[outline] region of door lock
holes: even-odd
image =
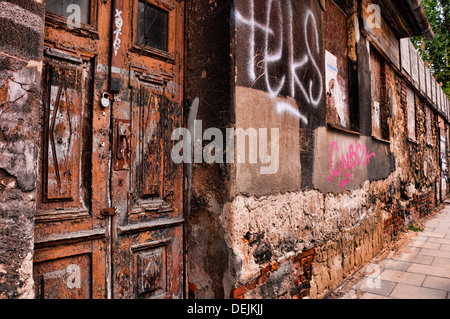
[[[108,93],[106,92],[102,94],[101,104],[104,108],[108,108],[110,105],[110,97]]]
[[[116,209],[114,208],[108,208],[101,210],[100,215],[103,216],[115,216],[116,214]]]
[[[131,125],[130,121],[120,120],[116,120],[115,128],[116,132],[115,143],[115,151],[114,170],[125,170],[129,169],[130,162],[131,140],[130,141],[131,133]]]
[[[128,152],[129,146],[128,133],[125,128],[124,123],[120,122],[118,125],[118,137],[117,158],[119,160],[123,160],[126,156]]]

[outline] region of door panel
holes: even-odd
[[[102,129],[109,125],[109,112],[100,108],[97,90],[105,90],[107,78],[98,72],[98,65],[107,64],[108,58],[107,44],[99,40],[108,31],[103,29],[97,30],[97,24],[99,20],[109,23],[109,15],[102,10],[98,10],[99,1],[78,1],[82,21],[77,29],[68,22],[68,6],[75,3],[70,0],[47,1],[47,9],[45,25],[45,43],[42,83],[40,163],[38,167],[37,206],[35,221],[34,273],[36,298],[67,299],[105,298],[107,294],[107,281],[109,265],[108,248],[107,244],[110,233],[107,226],[109,221],[100,215],[100,209],[110,206],[106,182],[97,183],[108,180],[107,161],[109,135]]]
[[[70,0],[55,0],[47,3],[45,38],[45,55],[42,85],[43,96],[41,110],[42,133],[38,185],[38,198],[35,228],[34,274],[37,298],[180,298],[184,297],[183,210],[183,166],[173,164],[170,156],[173,145],[171,138],[172,131],[183,124],[182,106],[184,2],[172,0],[153,0],[79,1],[83,19],[78,28],[66,22],[70,15],[63,9],[74,2]],[[145,31],[152,27],[153,14],[157,14],[158,35]]]
[[[121,49],[127,51],[127,60],[116,61],[115,67],[122,70],[122,80],[126,74],[128,83],[117,92],[113,110],[115,124],[124,128],[123,132],[127,137],[121,136],[121,129],[115,129],[114,143],[121,146],[126,139],[128,147],[122,152],[122,147],[115,148],[112,182],[113,205],[116,209],[113,225],[113,262],[114,266],[113,283],[113,297],[118,298],[182,298],[184,294],[183,283],[184,270],[183,259],[183,166],[173,164],[171,158],[171,150],[174,144],[171,140],[172,131],[183,124],[182,100],[183,56],[183,25],[184,3],[179,1],[123,1],[123,4],[115,10],[131,13],[123,19],[123,32],[131,28],[133,36],[121,38]],[[145,19],[158,20],[158,29],[166,27],[167,40],[142,41],[147,24]]]
[[[91,81],[92,74],[88,71],[92,69],[90,62],[77,61],[78,63],[59,60],[47,55],[44,64],[44,132],[43,141],[44,145],[43,154],[43,179],[42,183],[43,189],[43,202],[50,206],[59,206],[86,211],[88,207],[88,181],[83,180],[88,176],[89,165],[82,165],[81,161],[87,157],[83,155],[89,152],[89,125],[90,113],[86,101],[86,92],[89,92],[88,86]]]
[[[92,161],[92,92],[94,58],[84,58],[56,49],[47,47],[45,52],[43,76],[42,80],[43,96],[41,112],[42,126],[41,152],[39,170],[37,211],[35,217],[35,240],[34,275],[37,298],[103,298],[105,291],[105,244],[106,230],[93,214],[91,202],[92,181],[91,177]]]
[[[34,272],[35,276],[38,280],[36,283],[36,295],[41,299],[86,299],[91,298],[91,284],[90,280],[92,271],[91,258],[90,254],[81,255],[62,258],[35,264]]]

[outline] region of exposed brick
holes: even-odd
[[[254,290],[257,286],[258,279],[256,279],[251,282],[246,284],[245,287],[246,285],[246,290],[249,291]]]
[[[261,276],[257,279],[257,285],[263,285],[265,282],[266,284],[266,282],[268,278],[268,274],[267,273]]]
[[[315,254],[315,252],[314,248],[312,249],[311,249],[304,251],[302,255],[304,256],[302,257],[305,257],[310,256]]]
[[[261,269],[261,275],[264,275],[270,271],[270,264],[266,266]]]
[[[270,271],[273,271],[271,272],[278,270],[279,266],[278,262],[277,262],[273,261],[275,262],[271,262],[270,267]]]
[[[242,286],[231,290],[230,294],[230,298],[232,299],[236,299],[244,295],[246,291],[246,287],[244,286]]]

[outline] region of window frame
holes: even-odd
[[[175,65],[174,51],[175,53],[175,41],[176,19],[176,5],[167,0],[135,0],[132,4],[132,37],[131,35],[132,43],[130,50],[135,53],[139,53],[141,55],[147,56],[167,62]],[[167,51],[160,50],[149,46],[145,46],[137,42],[138,5],[139,1],[147,1],[148,4],[160,9],[168,12],[168,28]]]
[[[63,16],[50,12],[45,9],[45,25],[50,26],[56,28],[61,28],[66,31],[76,33],[79,35],[89,37],[94,37],[95,39],[99,39],[97,30],[98,24],[98,1],[92,0],[88,0],[90,9],[89,20],[88,24],[81,23],[80,28],[70,28],[67,24],[67,17]]]
[[[335,103],[339,96],[332,96],[329,91],[330,87],[326,80],[328,69],[326,55],[324,53],[325,65],[325,84],[326,90],[325,94],[326,98],[326,107],[325,122],[327,127],[342,131],[359,135],[360,134],[360,117],[359,102],[356,96],[357,92],[354,81],[356,72],[354,68],[356,61],[351,58],[352,49],[351,44],[351,28],[354,27],[355,14],[348,14],[334,1],[328,0],[327,7],[325,14],[324,31],[326,28],[326,23],[331,21],[325,17],[331,12],[331,6],[335,6],[332,9],[342,15],[340,18],[335,16],[334,23],[344,26],[343,34],[345,38],[343,41],[338,41],[339,45],[336,45],[334,33],[325,31],[324,40],[323,38],[325,52],[328,52],[336,61],[338,71],[345,82],[344,94],[345,100],[345,105],[344,116],[348,116],[347,122],[345,126],[339,123],[340,117],[336,110],[330,110],[333,98]],[[339,86],[339,76],[336,74],[338,83],[334,84]],[[344,52],[341,51],[344,46],[345,48]]]

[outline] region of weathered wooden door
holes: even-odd
[[[46,0],[45,53],[42,82],[43,97],[41,110],[42,138],[38,179],[38,196],[35,230],[34,275],[37,298],[182,298],[184,294],[183,283],[183,166],[173,164],[171,157],[171,131],[182,124],[183,32],[184,5],[182,1],[170,0],[117,0],[113,1],[93,0]]]

